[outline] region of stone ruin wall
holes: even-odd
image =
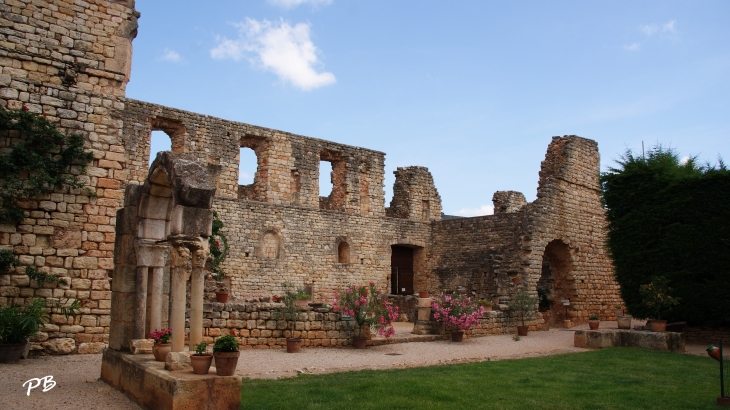
[[[573,136],[553,137],[541,167],[537,198],[534,202],[523,205],[520,196],[513,193],[495,193],[495,209],[501,209],[504,203],[514,201],[518,206],[506,206],[507,212],[481,217],[440,221],[434,224],[430,282],[432,287],[451,289],[462,287],[479,297],[486,298],[495,293],[501,295],[503,304],[520,288],[526,288],[533,296],[537,296],[537,287],[543,272],[543,257],[546,253],[552,269],[552,323],[559,324],[567,318],[574,324],[586,322],[590,315],[599,315],[602,320],[615,320],[613,313],[614,305],[621,304],[619,288],[613,277],[613,268],[605,249],[606,223],[600,195],[599,174],[599,154],[595,141]],[[566,317],[560,301],[569,298],[571,305]],[[516,286],[511,278],[519,278],[520,283]],[[536,316],[535,323],[542,323],[542,317]]]
[[[123,184],[129,178],[120,122],[112,117],[111,111],[124,109],[125,86],[129,78],[131,62],[131,40],[137,35],[137,14],[131,1],[70,1],[0,0],[0,105],[9,109],[24,108],[43,115],[58,126],[61,131],[80,133],[85,137],[85,149],[92,152],[93,159],[82,179],[96,195],[90,197],[80,190],[62,191],[23,203],[27,218],[19,225],[0,225],[0,247],[13,250],[23,264],[9,275],[0,275],[0,304],[25,303],[30,297],[57,298],[78,298],[84,308],[75,321],[56,314],[35,341],[34,348],[53,353],[98,352],[108,341],[110,317],[110,275],[112,268],[115,216],[123,197]],[[23,270],[31,264],[66,279],[70,286],[39,286],[29,281]],[[9,149],[13,141],[2,135],[0,149]]]
[[[417,249],[415,270],[418,276],[424,277],[431,219],[440,219],[441,203],[430,174],[425,167],[409,167],[396,170],[396,184],[408,185],[408,191],[394,196],[394,200],[418,211],[399,218],[385,218],[383,181],[385,155],[380,152],[297,135],[128,99],[124,111],[117,113],[124,124],[125,147],[130,154],[130,163],[136,168],[130,172],[133,183],[141,183],[146,178],[150,133],[155,130],[165,131],[171,137],[173,149],[201,162],[220,166],[214,208],[219,214],[231,246],[228,257],[222,266],[226,273],[231,295],[235,300],[256,299],[282,293],[281,283],[288,282],[312,288],[316,301],[331,301],[335,290],[351,284],[365,284],[372,281],[385,290],[390,279],[390,245],[407,245]],[[254,147],[259,165],[253,184],[246,186],[238,186],[239,147]],[[318,195],[319,168],[321,159],[333,162],[333,192],[327,199]],[[348,253],[342,263],[338,259],[338,244],[347,242]],[[209,279],[208,297],[213,298],[214,283]],[[437,214],[423,214],[424,202]]]
[[[430,173],[420,166],[397,169],[394,197],[388,209],[383,202],[384,153],[210,117],[124,98],[131,67],[131,42],[136,35],[138,15],[131,0],[74,2],[70,1],[0,0],[0,105],[12,109],[23,108],[43,114],[63,131],[81,133],[93,158],[82,178],[96,195],[90,197],[79,190],[59,192],[23,203],[27,218],[19,225],[0,225],[0,247],[13,250],[23,264],[8,275],[0,274],[0,304],[25,303],[31,297],[57,298],[66,297],[81,299],[83,309],[75,321],[55,314],[32,346],[52,353],[97,352],[108,343],[116,211],[121,208],[126,184],[143,184],[148,172],[150,131],[159,129],[170,135],[173,152],[184,152],[202,163],[220,165],[214,208],[220,210],[233,246],[227,264],[234,298],[269,296],[285,280],[314,285],[316,296],[325,300],[335,287],[372,280],[385,288],[389,275],[390,244],[414,246],[414,289],[436,290],[469,281],[484,265],[478,259],[478,240],[485,240],[493,258],[503,255],[507,262],[495,263],[507,276],[516,262],[524,279],[536,281],[540,272],[538,254],[549,238],[563,238],[570,246],[577,272],[598,272],[576,274],[575,290],[587,295],[618,294],[599,238],[602,234],[602,212],[582,213],[576,210],[595,207],[598,191],[591,191],[597,171],[597,153],[585,172],[561,174],[564,161],[577,168],[582,160],[570,152],[563,159],[560,149],[551,150],[542,173],[558,182],[542,185],[537,202],[549,204],[544,213],[530,203],[524,208],[521,229],[533,235],[514,236],[514,215],[473,218],[461,223],[478,231],[482,225],[486,233],[462,232],[447,221],[440,222],[441,203]],[[253,185],[239,186],[237,182],[239,147],[249,147],[257,153],[258,169]],[[23,271],[29,264],[69,280],[69,286],[31,284]],[[318,197],[319,160],[333,162],[333,194],[326,198]],[[580,313],[602,309],[618,298],[606,295],[582,303]],[[463,261],[449,263],[446,254],[460,240],[466,247]],[[350,263],[336,263],[336,247],[344,239],[350,246]],[[557,213],[554,220],[548,214],[554,211],[579,217],[581,224],[569,228]],[[493,282],[474,278],[474,288],[489,294]],[[13,141],[4,136],[0,149],[9,149]],[[520,266],[531,245],[538,250]],[[551,202],[546,196],[555,194],[565,199]]]

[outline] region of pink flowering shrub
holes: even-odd
[[[455,292],[452,295],[441,293],[435,296],[431,305],[433,312],[434,319],[443,323],[446,328],[456,328],[460,330],[471,329],[480,325],[479,320],[483,317],[484,311],[484,307],[480,306],[469,297]]]
[[[155,340],[155,344],[166,344],[170,343],[171,337],[171,328],[164,330],[159,330],[155,329],[155,331],[149,334],[148,338]]]
[[[365,326],[371,327],[376,329],[378,335],[388,338],[396,332],[391,323],[398,318],[398,307],[387,303],[385,296],[375,286],[373,282],[369,282],[369,286],[356,286],[352,285],[343,291],[335,294],[335,300],[333,304],[333,311],[353,317],[357,324],[357,335],[362,336]]]

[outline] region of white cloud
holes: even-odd
[[[313,6],[325,6],[331,4],[333,0],[267,0],[267,2],[273,5],[286,9],[290,9],[298,6],[304,4],[309,4]]]
[[[468,217],[488,215],[494,214],[494,210],[493,206],[487,205],[482,205],[477,208],[463,208],[455,213],[454,215]]]
[[[163,54],[160,58],[160,60],[171,62],[178,62],[182,61],[182,56],[181,58],[180,54],[175,51],[168,48],[165,48]]]
[[[677,31],[675,26],[676,20],[671,20],[667,22],[662,24],[656,24],[642,25],[638,28],[647,36],[652,36],[658,33],[673,33]]]
[[[282,81],[287,82],[303,90],[308,90],[336,83],[336,77],[330,72],[318,72],[317,68],[322,65],[318,58],[318,48],[310,41],[310,24],[302,23],[292,25],[282,20],[278,22],[262,21],[247,18],[244,22],[234,24],[239,30],[239,38],[232,40],[225,38],[219,39],[219,44],[210,51],[212,59],[225,59],[229,58],[237,61],[245,57],[251,62],[275,73]]]
[[[623,48],[628,51],[638,51],[640,48],[640,43],[636,42],[632,43],[632,44],[624,46]]]
[[[685,156],[680,159],[680,164],[685,165],[690,159],[690,157],[689,156]]]

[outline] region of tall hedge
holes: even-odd
[[[650,282],[651,276],[665,276],[673,290],[672,295],[680,298],[681,302],[666,319],[673,321],[685,320],[694,325],[730,325],[730,172],[720,160],[719,166],[698,165],[694,157],[683,164],[674,150],[659,147],[653,149],[645,156],[635,156],[629,151],[617,162],[619,166],[601,175],[604,203],[607,209],[608,229],[608,247],[614,262],[616,277],[621,287],[622,296],[629,311],[635,316],[644,318],[651,317],[652,313],[642,306],[639,287]]]

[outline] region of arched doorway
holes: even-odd
[[[550,311],[549,324],[562,326],[564,320],[569,319],[567,312],[572,308],[564,306],[563,301],[568,300],[574,300],[574,281],[572,271],[571,255],[569,246],[561,240],[553,240],[547,244],[543,256],[541,276],[537,284],[537,291],[540,299],[539,310],[542,312]]]

